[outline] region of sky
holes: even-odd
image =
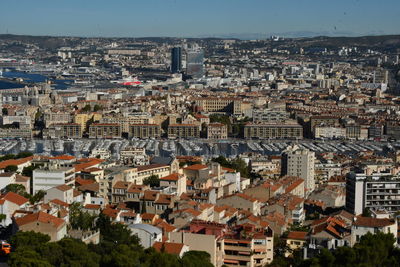
[[[263,36],[274,34],[285,36],[337,35],[350,36],[386,34],[400,34],[400,0],[394,0],[243,0],[62,0],[0,0],[0,33],[39,35],[101,37],[211,37],[248,36],[256,34]]]

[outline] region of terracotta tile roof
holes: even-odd
[[[11,192],[9,192],[7,193],[0,198],[14,203],[20,206],[28,202],[29,200],[26,198],[18,194]]]
[[[363,227],[385,227],[391,225],[392,225],[396,222],[394,220],[385,218],[382,219],[374,218],[367,217],[357,216],[355,222],[354,220],[353,225]]]
[[[81,163],[79,163],[74,166],[76,172],[79,172],[83,170],[94,166],[99,164],[103,162],[104,160],[99,159],[95,158],[89,158],[87,159],[83,159],[77,160]]]
[[[95,182],[96,183],[86,184],[82,185],[78,187],[79,192],[80,191],[84,191],[99,192],[99,183]]]
[[[165,243],[159,242],[155,242],[153,245],[153,247],[156,251],[161,252],[163,251],[169,254],[180,255],[184,246],[184,244],[180,243],[173,243],[163,242]]]
[[[231,168],[222,167],[222,171],[223,170],[230,173],[234,173],[237,171]]]
[[[70,190],[74,189],[73,188],[65,184],[57,186],[56,187],[57,189],[64,192]]]
[[[75,157],[70,155],[61,155],[53,157],[49,158],[51,159],[60,160],[71,160],[75,159]]]
[[[13,159],[7,160],[0,162],[0,169],[3,169],[9,166],[13,165],[18,166],[22,164],[24,164],[32,160],[33,160],[33,156],[24,158],[17,159]]]
[[[101,205],[95,204],[87,204],[83,207],[86,209],[90,209],[97,210],[101,209]]]
[[[109,208],[107,208],[102,211],[102,215],[103,214],[107,216],[112,218],[116,218],[118,215],[119,211],[115,209],[111,208],[107,207]]]
[[[65,221],[64,220],[51,215],[50,214],[39,211],[39,212],[31,214],[29,214],[23,217],[18,218],[15,220],[18,226],[22,226],[33,222],[39,222],[51,225],[52,226],[58,228],[64,225]]]
[[[189,166],[183,169],[188,170],[194,170],[199,171],[197,170],[207,169],[208,167],[207,165],[199,164],[196,164]]]
[[[158,215],[151,213],[143,213],[142,215],[141,213],[141,218],[144,220],[152,220]]]
[[[83,185],[96,183],[94,182],[96,181],[89,179],[83,179],[79,177],[78,177],[76,178],[75,179],[75,183],[79,185]]]
[[[177,173],[173,173],[169,175],[164,177],[160,178],[160,180],[171,181],[178,181],[179,179],[179,174]]]
[[[292,231],[288,233],[287,238],[288,239],[302,240],[306,240],[308,232],[307,234],[307,232],[297,231]]]
[[[128,188],[130,184],[129,182],[119,181],[115,183],[113,187],[113,188],[120,189],[128,189]]]
[[[69,207],[69,204],[65,202],[58,199],[54,199],[49,202],[52,203],[53,203],[60,206]]]
[[[157,226],[155,227],[158,227],[162,229],[164,233],[167,232],[172,232],[176,230],[177,228],[172,225],[168,223],[163,220],[155,225]]]

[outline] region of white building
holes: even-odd
[[[73,188],[65,184],[64,184],[48,189],[44,198],[45,202],[48,202],[54,199],[58,199],[69,204],[71,204],[74,200],[73,192]]]
[[[32,184],[32,190],[34,194],[40,190],[48,191],[47,190],[56,186],[65,184],[69,185],[73,185],[74,181],[75,169],[68,167],[48,166],[50,167],[42,169],[37,169],[33,171]]]
[[[161,242],[162,240],[162,231],[161,229],[151,225],[145,224],[130,224],[128,227],[132,234],[136,234],[138,237],[140,241],[140,243],[144,248],[148,248],[152,246],[156,242]]]
[[[388,233],[392,233],[397,241],[397,234],[398,228],[396,220],[392,219],[384,218],[381,219],[377,218],[363,217],[359,216],[354,218],[355,220],[352,225],[351,232],[351,244],[352,246],[356,243],[360,241],[361,237],[369,232],[375,234],[379,232]]]
[[[283,175],[294,176],[301,177],[304,181],[304,185],[306,193],[307,194],[313,191],[315,187],[315,170],[314,172],[315,164],[315,153],[311,151],[306,149],[302,149],[295,145],[296,146],[289,146],[282,155],[282,159]]]

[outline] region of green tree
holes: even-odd
[[[34,204],[42,200],[46,194],[46,192],[42,190],[39,190],[38,192],[30,197],[30,199],[29,199],[31,204]]]
[[[19,168],[15,165],[11,165],[7,166],[4,170],[6,172],[16,172],[18,169]]]
[[[15,159],[24,158],[33,156],[33,153],[29,152],[22,152],[18,153],[15,157]]]
[[[181,261],[182,266],[189,267],[211,267],[214,265],[210,262],[211,260],[210,254],[204,251],[196,251],[192,250],[185,253],[182,258]]]
[[[12,267],[32,267],[36,266],[47,267],[51,267],[52,265],[44,259],[35,251],[29,248],[25,249],[21,249],[17,250],[10,254],[7,264]]]
[[[372,215],[370,209],[366,207],[366,208],[363,209],[363,211],[362,216],[365,217],[371,217]]]
[[[158,176],[159,175],[152,175],[144,179],[143,180],[143,184],[145,185],[149,185],[151,187],[156,187],[160,186],[160,180]]]
[[[101,105],[96,104],[93,109],[94,112],[96,112],[103,109]]]
[[[32,179],[33,171],[34,170],[38,168],[40,167],[36,165],[29,165],[31,166],[24,167],[22,171],[22,175],[29,177],[31,177]]]
[[[50,241],[50,236],[44,234],[31,231],[27,231],[25,232],[19,231],[21,232],[17,232],[11,239],[10,242],[13,249],[16,250],[20,248],[21,247],[27,247],[35,249],[37,247]]]
[[[5,192],[12,192],[20,195],[25,197],[29,199],[30,197],[30,196],[26,191],[26,187],[20,184],[10,184],[5,187]]]
[[[87,112],[91,111],[91,106],[89,105],[85,105],[82,109],[83,112]]]
[[[92,215],[87,212],[82,211],[82,205],[79,203],[75,202],[70,205],[69,209],[70,219],[70,225],[72,229],[77,229],[88,230],[94,228],[95,222],[95,221],[97,217],[96,215]]]

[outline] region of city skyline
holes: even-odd
[[[384,5],[375,1],[337,1],[321,4],[321,1],[311,0],[298,1],[294,3],[287,0],[278,2],[253,0],[249,1],[229,1],[225,0],[215,1],[206,0],[201,2],[174,0],[170,1],[153,0],[138,2],[119,0],[111,3],[103,0],[97,1],[95,6],[90,2],[82,2],[74,0],[66,2],[57,2],[45,0],[34,3],[24,0],[17,2],[8,2],[6,7],[0,11],[0,33],[20,34],[95,37],[217,37],[251,39],[261,39],[273,34],[288,37],[304,37],[321,35],[334,36],[351,36],[397,34],[400,20],[396,13],[400,6],[399,1],[386,0]]]

